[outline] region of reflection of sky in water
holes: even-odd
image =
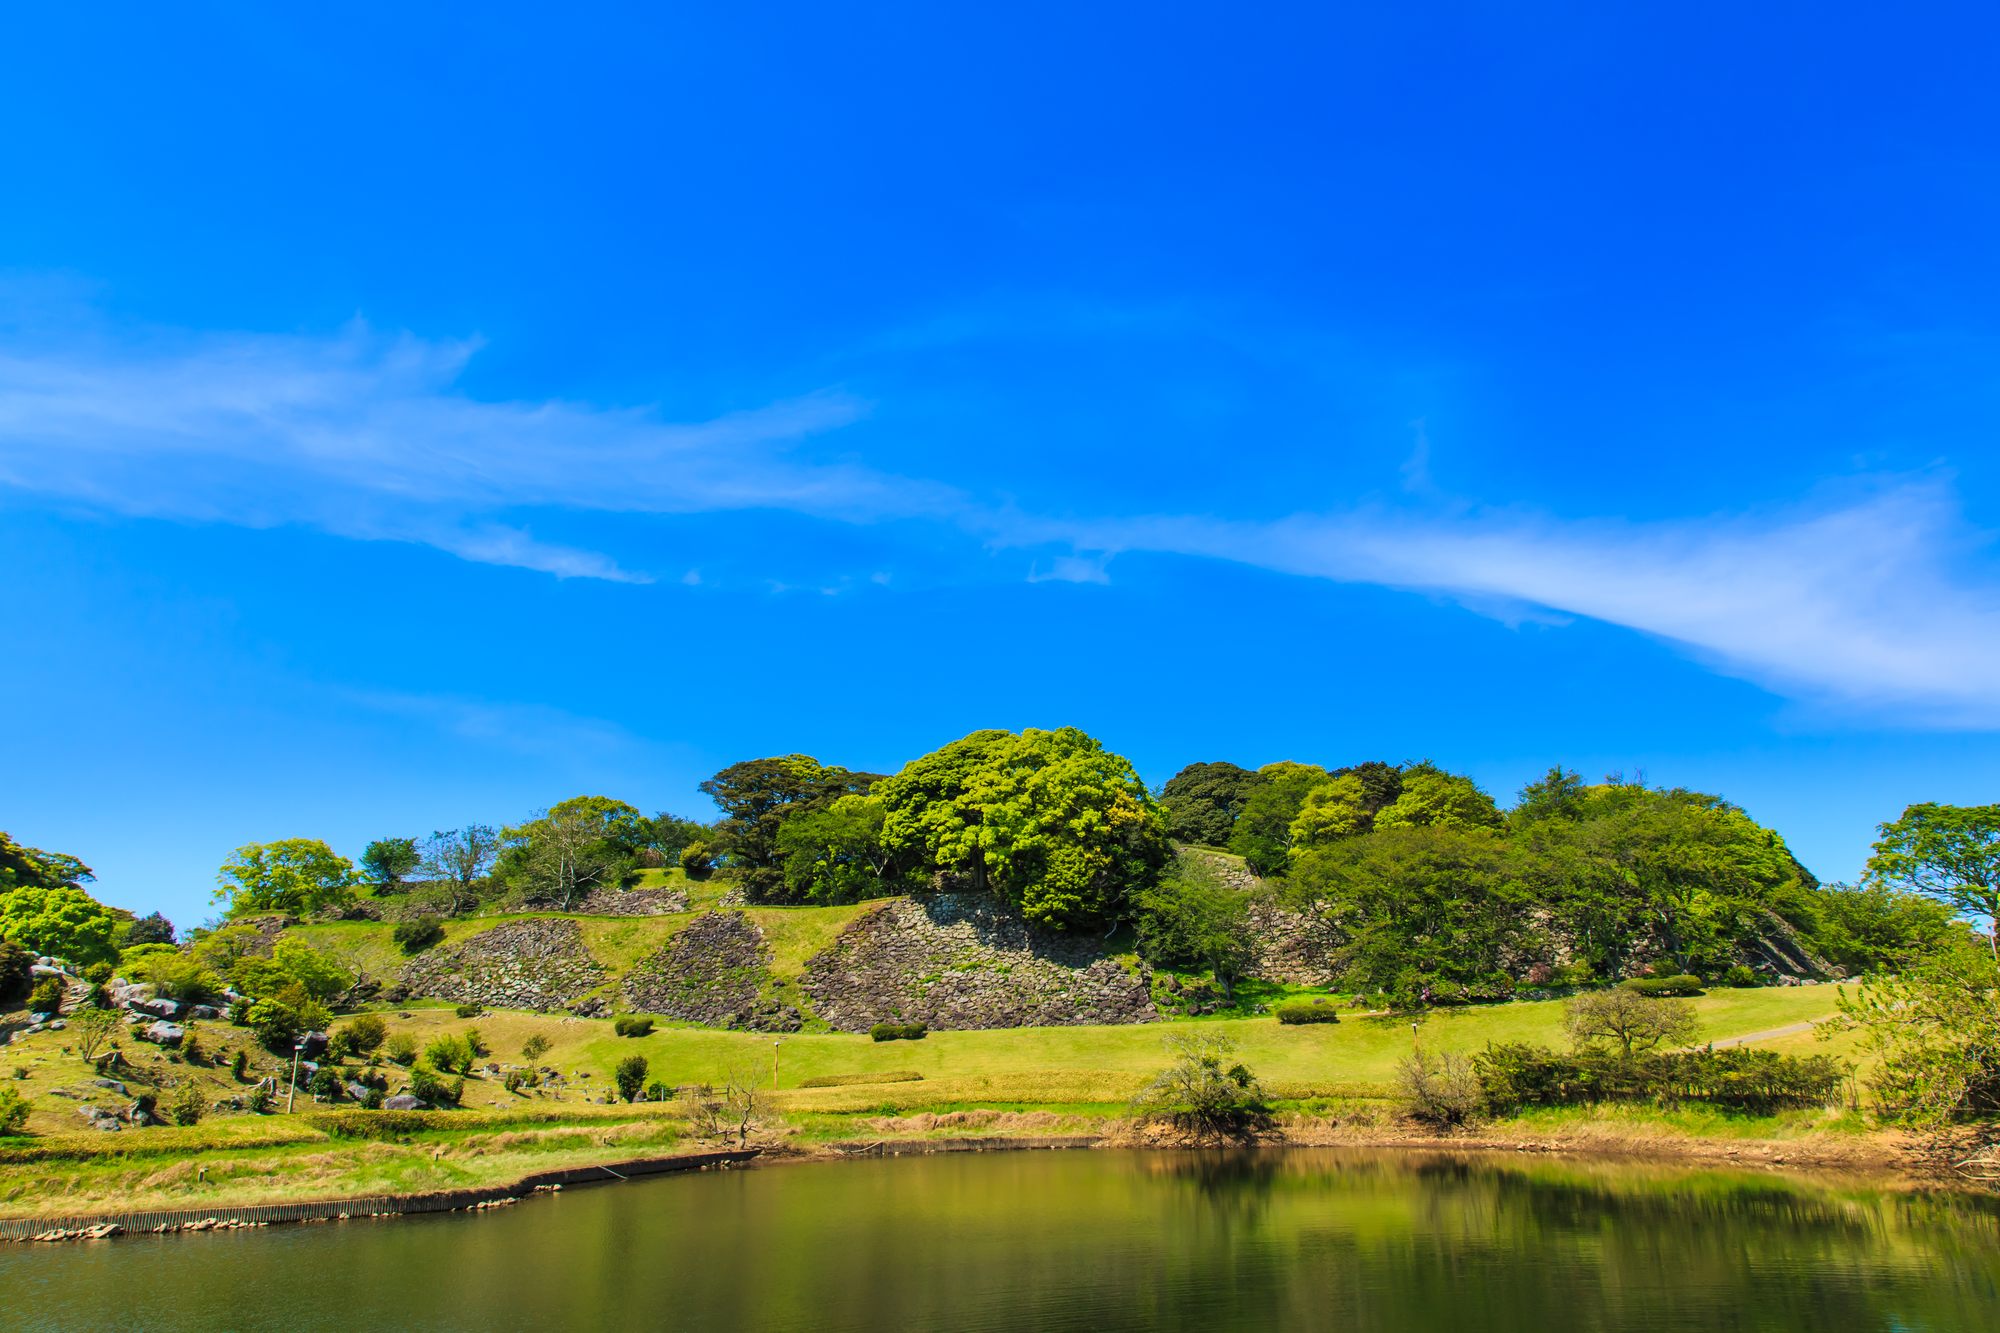
[[[589,1329],[850,1330],[1340,1330],[1472,1333],[1805,1329],[1836,1333],[2000,1327],[2000,1221],[1991,1202],[1908,1197],[1768,1175],[1649,1166],[1313,1150],[1229,1153],[1017,1153],[803,1165],[665,1179],[543,1198],[496,1213],[0,1250],[0,1297],[13,1330],[73,1329],[107,1322],[165,1330]]]

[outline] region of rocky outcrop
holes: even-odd
[[[599,888],[593,891],[572,909],[576,913],[586,915],[649,916],[685,913],[691,904],[686,890],[668,889],[640,889],[624,890]]]
[[[1046,930],[1026,922],[1019,913],[987,894],[939,894],[892,900],[854,920],[826,951],[809,961],[801,986],[821,1018],[839,1030],[864,1031],[878,1022],[921,1023],[938,1030],[1158,1022],[1145,982],[1104,956],[1097,939]]]
[[[399,984],[406,994],[489,1006],[546,1012],[571,1005],[603,980],[605,970],[586,952],[575,920],[539,918],[513,922],[478,934],[459,944],[419,956],[404,967]]]
[[[739,912],[708,912],[672,938],[666,946],[636,963],[621,988],[628,1005],[641,1012],[719,1027],[794,1033],[803,1026],[804,1014],[767,994],[775,982],[769,970],[771,954],[761,929]]]
[[[1322,915],[1295,911],[1262,901],[1251,908],[1248,917],[1254,938],[1253,959],[1246,971],[1246,976],[1294,985],[1317,987],[1334,987],[1342,968],[1338,954],[1348,942],[1347,937],[1330,919]]]

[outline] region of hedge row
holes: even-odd
[[[1649,1054],[1626,1059],[1616,1054],[1591,1051],[1567,1053],[1518,1043],[1493,1045],[1472,1060],[1488,1110],[1503,1115],[1528,1105],[1554,1106],[1616,1101],[1670,1104],[1693,1101],[1760,1113],[1823,1106],[1832,1101],[1851,1066],[1830,1056],[1798,1057],[1746,1048]]]

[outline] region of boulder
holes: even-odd
[[[121,1082],[112,1079],[99,1077],[91,1081],[94,1086],[116,1092],[120,1097],[129,1095],[127,1087]]]
[[[222,1012],[217,1007],[208,1005],[195,1005],[192,1009],[192,1016],[196,1019],[204,1021],[216,1021],[222,1017]]]
[[[299,1039],[300,1054],[303,1059],[314,1060],[327,1049],[328,1039],[326,1032],[310,1032],[302,1033]]]
[[[141,1035],[142,1039],[170,1047],[178,1047],[186,1033],[182,1026],[162,1021],[151,1024]]]
[[[405,1094],[386,1099],[383,1104],[383,1109],[399,1111],[420,1110],[429,1109],[428,1104],[416,1097]]]
[[[171,999],[159,998],[136,1002],[129,1006],[136,1011],[148,1013],[162,1019],[173,1019],[180,1015],[183,1006]]]
[[[349,1082],[343,1085],[347,1095],[356,1102],[365,1101],[371,1090],[364,1084],[357,1082]]]

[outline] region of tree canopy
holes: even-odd
[[[304,915],[330,906],[351,903],[360,878],[351,861],[336,854],[323,840],[296,838],[242,846],[218,870],[215,898],[231,917],[266,912],[283,912]]]
[[[1268,779],[1259,773],[1228,762],[1191,763],[1163,785],[1159,798],[1170,819],[1170,836],[1181,841],[1217,847],[1226,845],[1251,793]]]
[[[1094,927],[1115,918],[1132,891],[1151,884],[1171,855],[1168,814],[1153,799],[1129,763],[1075,727],[975,732],[914,761],[874,786],[886,809],[884,839],[890,846],[915,852],[925,866],[1016,903],[1029,919],[1055,928]]]
[[[1941,902],[1964,915],[1987,918],[1989,948],[1995,958],[2000,958],[2000,805],[1962,807],[1933,803],[1910,805],[1898,820],[1881,825],[1866,872],[1869,882],[1903,888]]]
[[[75,857],[21,845],[0,831],[0,936],[42,953],[84,964],[116,958],[115,937],[130,915],[103,906],[82,890],[81,884],[95,878],[91,869]]]
[[[726,860],[730,873],[740,880],[751,899],[783,901],[787,896],[786,853],[778,838],[786,822],[796,815],[825,809],[845,795],[866,795],[881,776],[822,764],[809,755],[793,754],[736,763],[701,784],[699,789],[712,798],[723,813],[706,842],[710,857]],[[698,840],[691,830],[688,842]]]

